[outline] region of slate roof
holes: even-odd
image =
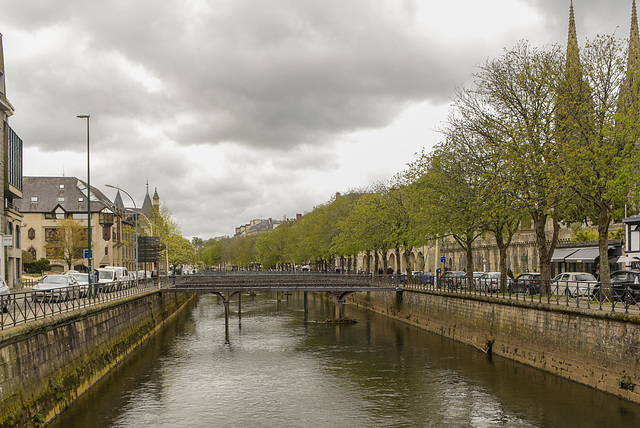
[[[87,213],[86,193],[87,187],[86,182],[75,177],[23,177],[23,198],[14,200],[14,204],[17,210],[22,213],[45,213],[52,212],[57,206],[61,206],[68,213]],[[115,212],[115,205],[99,190],[91,185],[91,213],[99,212],[106,207]],[[37,202],[32,202],[32,197],[37,197]]]

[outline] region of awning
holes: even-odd
[[[590,248],[580,248],[575,252],[565,258],[565,262],[577,262],[594,263],[595,259],[599,257],[599,247],[592,247]]]
[[[579,250],[579,248],[559,248],[555,249],[551,259],[551,263],[560,263],[565,261],[565,258],[571,255]]]

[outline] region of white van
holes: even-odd
[[[131,277],[127,269],[128,268],[123,267],[113,266],[106,266],[105,269],[115,270],[116,274],[117,281],[127,281],[131,279]]]

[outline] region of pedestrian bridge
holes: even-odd
[[[379,276],[366,275],[328,274],[309,272],[297,273],[220,273],[188,275],[175,277],[173,284],[163,287],[162,291],[169,292],[178,291],[208,293],[216,294],[222,301],[227,309],[230,301],[233,297],[242,293],[251,293],[264,291],[283,292],[303,291],[301,292],[325,292],[332,296],[337,305],[340,319],[342,315],[342,306],[348,296],[356,292],[394,291],[398,289],[397,278],[385,275]]]

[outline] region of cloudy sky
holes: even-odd
[[[256,218],[291,218],[329,200],[333,195],[385,181],[404,168],[423,148],[428,150],[441,139],[438,130],[447,116],[454,88],[468,83],[475,67],[525,38],[535,45],[566,44],[570,0],[109,0],[16,0],[3,2],[0,25],[3,36],[7,96],[16,110],[9,124],[24,140],[24,175],[86,177],[86,121],[75,118],[79,114],[91,114],[91,183],[113,198],[116,193],[103,184],[122,186],[142,205],[148,180],[151,195],[156,187],[187,238],[233,235],[235,227]],[[629,33],[631,0],[573,0],[580,43],[603,33],[627,38]]]

